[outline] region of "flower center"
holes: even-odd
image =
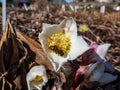
[[[70,50],[70,37],[66,36],[63,32],[60,32],[50,35],[47,41],[49,49],[61,56],[67,56],[67,55]]]
[[[37,75],[34,80],[37,81],[43,81],[43,80],[42,76],[38,75]]]
[[[35,76],[37,77],[33,78],[35,79],[31,81],[31,84],[36,85],[42,84],[43,83],[43,79],[42,76],[38,75]]]

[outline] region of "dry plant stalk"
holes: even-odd
[[[17,31],[14,30],[11,25],[9,20],[8,20],[4,31],[0,42],[0,84],[1,82],[0,90],[12,90],[12,89],[16,90],[20,89],[27,90],[26,78],[26,74],[29,70],[29,66],[30,62],[36,62],[37,64],[41,64],[45,65],[47,69],[53,70],[53,68],[50,62],[44,54],[42,50],[41,45],[33,40]],[[31,56],[33,60],[27,56]]]

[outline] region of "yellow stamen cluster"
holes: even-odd
[[[35,79],[31,81],[31,84],[36,85],[43,83],[43,79],[42,76],[38,75],[34,78]]]
[[[66,36],[63,32],[59,32],[54,34],[53,34],[48,37],[48,41],[47,39],[49,49],[61,56],[67,56],[67,55],[70,50],[70,37]]]
[[[37,75],[34,80],[37,81],[43,81],[43,80],[42,76],[38,75]]]

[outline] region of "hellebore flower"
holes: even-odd
[[[43,24],[42,32],[39,35],[39,41],[40,41],[44,51],[47,56],[51,62],[53,66],[55,71],[58,71],[62,65],[66,62],[68,61],[66,60],[73,60],[82,54],[89,49],[89,46],[88,45],[82,37],[83,36],[77,36],[77,27],[76,22],[72,19],[74,18],[69,18],[64,20],[59,24],[58,25],[56,24],[52,25],[48,24]]]
[[[108,44],[97,45],[96,42],[92,42],[90,46],[92,48],[93,48],[96,53],[101,59],[97,59],[97,61],[104,60],[104,64],[106,68],[106,70],[110,72],[114,72],[115,70],[113,66],[112,67],[111,63],[108,62],[105,57],[109,48],[111,45],[111,44],[106,43]]]
[[[78,87],[76,86],[81,86],[79,87],[86,86],[88,88],[92,88],[96,86],[101,86],[109,83],[117,79],[118,76],[116,75],[112,75],[111,73],[105,72],[105,67],[104,62],[98,62],[84,66],[80,67],[77,71],[75,76],[73,85],[71,90],[75,90],[74,89]],[[81,81],[78,81],[80,77],[81,79],[83,75],[83,81],[80,82],[82,83],[78,83]]]
[[[103,44],[99,45],[95,42],[92,42],[90,46],[91,49],[87,51],[87,52],[82,55],[82,64],[88,64],[93,62],[97,62],[104,61],[105,67],[107,68],[104,68],[108,71],[113,73],[115,70],[113,66],[112,66],[110,62],[107,61],[105,57],[109,48],[111,45],[107,43],[108,44]]]
[[[44,66],[42,65],[38,65],[40,66],[35,66],[31,68],[26,77],[27,84],[28,88],[28,90],[34,90],[32,89],[42,90],[42,86],[45,85],[48,80],[46,73],[46,70]]]
[[[72,88],[72,90],[74,90],[79,84],[79,88],[83,86],[86,86],[87,88],[91,88],[95,86],[99,86],[104,85],[113,81],[117,79],[118,76],[116,75],[110,74],[112,73],[116,70],[114,68],[105,58],[105,57],[109,47],[110,47],[110,44],[107,44],[97,45],[95,42],[90,45],[91,46],[91,50],[90,50],[85,53],[84,52],[83,63],[85,63],[87,63],[83,65],[85,66],[79,66],[81,67],[77,70],[74,80],[74,84]],[[78,82],[80,81],[78,81],[81,76],[85,76],[83,77],[83,81],[80,83]],[[89,60],[86,60],[87,59]],[[85,59],[85,62],[84,61]]]

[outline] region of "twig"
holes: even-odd
[[[83,38],[90,42],[94,42],[85,36],[83,36]]]
[[[88,31],[97,39],[97,36],[89,29]],[[102,43],[105,43],[100,39],[98,40]]]

